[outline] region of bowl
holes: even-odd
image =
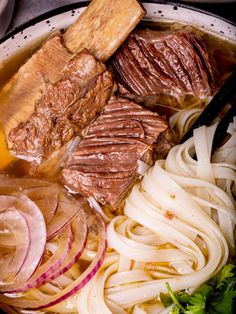
[[[20,26],[0,39],[0,64],[12,56],[25,47],[56,30],[64,30],[77,19],[89,3],[88,1],[81,1],[78,3],[72,4],[61,7],[41,15]],[[183,3],[173,3],[171,2],[150,0],[148,1],[142,1],[147,13],[144,19],[152,20],[175,21],[182,23],[190,24],[199,28],[205,31],[235,42],[236,42],[236,25],[232,22],[208,12],[190,6]]]
[[[65,6],[54,10],[35,18],[14,30],[10,33],[0,40],[0,69],[2,64],[17,53],[53,32],[57,30],[63,30],[73,23],[84,10],[88,4],[88,2],[80,2],[78,3]],[[145,19],[147,20],[156,21],[161,20],[167,22],[178,22],[186,24],[190,24],[203,30],[232,42],[236,42],[236,25],[233,23],[228,21],[213,14],[182,4],[177,4],[169,2],[159,1],[144,1],[143,4],[147,12]]]

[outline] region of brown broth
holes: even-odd
[[[18,70],[22,64],[24,64],[29,57],[33,54],[45,39],[45,36],[42,37],[32,42],[24,47],[19,49],[17,53],[16,53],[8,59],[7,59],[0,63],[0,92],[5,84],[11,79]],[[0,99],[0,105],[1,103],[1,97]]]
[[[181,24],[174,22],[174,23],[143,21],[137,27],[146,27],[157,30],[179,30],[185,28],[187,28],[202,36],[203,39],[211,55],[214,59],[217,66],[219,80],[218,78],[219,85],[228,74],[236,65],[236,44],[222,38],[217,37],[191,26]],[[10,86],[11,80],[20,67],[34,52],[40,45],[45,38],[45,37],[32,43],[24,48],[7,60],[0,64],[0,109],[9,89],[5,86]],[[6,173],[13,174],[19,176],[23,176],[29,174],[29,164],[24,161],[18,160],[11,158],[3,139],[3,132],[0,124],[0,172],[2,171]]]

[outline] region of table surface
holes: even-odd
[[[79,2],[78,0],[16,0],[16,2],[14,11],[12,21],[8,29],[8,31],[33,18],[41,14],[53,9],[67,4]],[[204,9],[224,17],[232,21],[236,22],[236,0],[232,3],[210,4],[191,3],[191,5],[199,8]],[[172,1],[175,2],[182,2],[180,1]]]

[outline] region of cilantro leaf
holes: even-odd
[[[231,277],[235,276],[235,272],[234,272],[236,267],[234,265],[230,264],[226,265],[225,265],[221,271],[218,276],[218,282],[216,288],[217,288],[221,287],[225,280],[229,278],[233,278]]]
[[[160,298],[162,302],[166,307],[174,303],[175,305],[172,309],[170,313],[175,314],[234,314],[235,305],[236,301],[236,268],[233,264],[229,264],[224,266],[219,274],[198,288],[193,295],[189,295],[189,294],[185,292],[181,292],[174,294],[169,284],[167,282],[166,284],[169,295],[161,294]]]
[[[194,294],[194,295],[190,297],[189,301],[189,305],[187,307],[188,313],[195,314],[202,314],[207,313],[206,310],[206,302],[210,295],[212,295],[213,291],[213,288],[210,286],[206,284],[197,289],[197,290]]]
[[[206,308],[206,297],[200,294],[196,294],[190,299],[189,304],[187,307],[188,313],[195,314],[202,314],[206,313],[205,306]]]
[[[207,284],[204,284],[198,288],[195,292],[194,294],[199,294],[206,298],[206,299],[213,294],[214,291],[213,287]]]
[[[187,305],[185,304],[189,303],[189,298],[190,300],[191,295],[185,292],[180,292],[182,293],[178,293],[176,296],[179,302],[182,304]]]
[[[227,281],[222,285],[220,289],[217,290],[214,297],[210,300],[209,305],[210,308],[217,313],[224,314],[233,314],[234,312],[234,307],[236,296],[236,278],[230,277],[232,278],[229,277]]]

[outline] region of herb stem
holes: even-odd
[[[185,314],[185,310],[184,308],[177,299],[174,294],[168,282],[165,283],[170,296],[175,304],[177,305],[179,309],[183,311]]]

